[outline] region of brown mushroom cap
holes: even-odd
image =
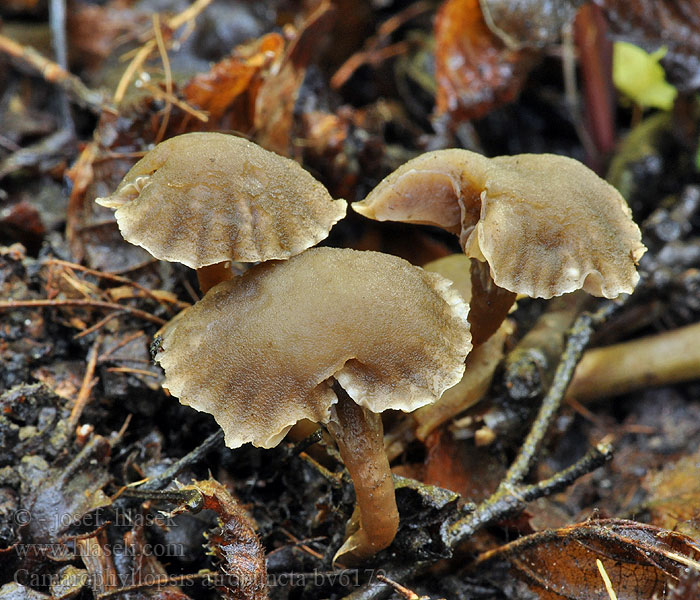
[[[111,196],[95,200],[101,205],[116,209],[116,218],[123,237],[131,243],[142,246],[157,258],[197,268],[230,260],[252,262],[286,258],[299,253],[326,238],[331,227],[346,214],[346,201],[332,199],[325,187],[294,161],[268,151],[242,138],[218,133],[189,133],[169,139],[159,144],[134,165]]]
[[[353,204],[354,209],[371,218],[414,222],[416,199],[402,192],[414,182],[423,195],[423,214],[432,209],[430,221],[453,232],[455,206],[461,210],[460,242],[467,255],[488,262],[493,280],[499,287],[534,297],[548,298],[582,288],[591,294],[613,298],[622,293],[631,293],[638,280],[635,265],[646,250],[641,241],[641,234],[624,199],[616,190],[579,162],[566,157],[551,154],[506,156],[488,159],[467,150],[451,149],[428,153],[405,164],[379,184],[363,202]],[[453,183],[453,193],[444,185],[430,186],[437,171]],[[401,182],[401,189],[393,188],[396,181]]]
[[[582,289],[594,295],[615,298],[621,293],[631,293],[639,279],[635,266],[646,250],[641,241],[641,232],[634,222],[628,205],[616,189],[574,159],[556,155],[525,155],[497,157],[491,160],[482,201],[481,218],[472,237],[478,238],[479,249],[491,267],[493,279],[498,286],[520,293],[547,298]]]
[[[186,310],[164,330],[161,353],[156,357],[166,371],[165,387],[184,404],[212,414],[225,432],[227,446],[236,447],[247,442],[264,447],[275,446],[294,423],[304,418],[319,422],[328,421],[330,408],[337,400],[329,379],[334,377],[355,402],[377,413],[389,408],[410,411],[436,400],[444,390],[460,381],[466,356],[471,347],[467,317],[468,307],[445,278],[413,266],[402,259],[381,253],[317,247],[283,262],[258,265],[239,278],[216,285],[201,301]]]

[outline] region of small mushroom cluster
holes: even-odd
[[[157,258],[180,262],[197,269],[204,298],[175,317],[163,330],[161,348],[155,359],[165,368],[165,387],[184,404],[213,415],[224,431],[227,445],[234,448],[248,442],[267,448],[277,445],[295,423],[303,419],[327,424],[355,486],[358,518],[353,520],[353,531],[336,555],[347,562],[365,559],[391,544],[399,524],[390,467],[384,451],[381,412],[390,408],[409,411],[433,402],[461,379],[470,343],[467,305],[446,279],[386,254],[329,248],[306,249],[327,236],[332,225],[345,214],[346,202],[332,199],[326,189],[296,163],[234,136],[203,133],[181,135],[158,145],[129,171],[113,195],[96,202],[116,210],[117,221],[124,238],[149,250]],[[261,263],[235,279],[225,265],[231,260]]]
[[[498,328],[518,292],[547,298],[580,288],[609,298],[632,290],[638,278],[634,266],[644,250],[628,207],[616,191],[576,161],[552,155],[527,155],[489,159],[462,149],[428,153],[405,164],[379,184],[355,210],[371,218],[433,224],[459,235],[464,252],[472,259],[471,308],[446,277],[413,266],[399,258],[376,252],[314,247],[345,214],[345,200],[333,200],[325,187],[297,164],[238,137],[214,133],[184,134],[159,144],[129,171],[115,193],[96,202],[114,209],[123,236],[161,259],[179,261],[197,270],[204,297],[165,326],[156,360],[165,368],[165,387],[184,404],[213,415],[224,431],[227,446],[234,448],[248,442],[267,449],[279,443],[293,425],[304,418],[327,425],[356,488],[357,509],[345,542],[335,556],[347,562],[360,561],[389,546],[397,532],[398,517],[390,468],[384,449],[381,411],[388,409],[411,411],[434,402],[462,378],[474,333],[481,344]],[[229,261],[259,262],[240,277],[232,277]]]

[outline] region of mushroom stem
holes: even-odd
[[[490,275],[490,268],[488,263],[471,258],[471,293],[470,310],[468,318],[471,326],[472,342],[475,346],[485,343],[499,328],[506,318],[516,299],[516,293],[497,286]]]
[[[695,323],[674,330],[605,347],[592,349],[585,353],[577,367],[572,380],[565,397],[585,402],[600,398],[623,394],[656,385],[666,385],[700,378],[700,346],[697,342],[700,331],[700,323]]]
[[[382,420],[380,415],[356,404],[339,385],[334,385],[338,402],[333,408],[333,417],[327,426],[336,441],[343,461],[352,479],[356,495],[356,512],[348,529],[355,529],[335,555],[334,562],[342,557],[344,563],[360,562],[390,545],[396,535],[399,519],[392,476],[388,460],[384,449]],[[359,511],[359,522],[354,522]]]
[[[233,278],[233,272],[232,272],[228,261],[224,261],[199,268],[196,271],[199,284],[202,294],[206,294],[207,291],[219,283]]]

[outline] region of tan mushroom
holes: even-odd
[[[445,390],[458,382],[464,370],[464,360],[471,347],[466,304],[445,278],[413,266],[399,258],[381,253],[317,247],[284,262],[259,264],[239,278],[218,284],[199,302],[185,311],[163,330],[162,349],[156,357],[166,372],[165,387],[184,404],[212,414],[224,431],[227,445],[235,448],[247,442],[266,448],[276,445],[296,422],[304,418],[329,425],[355,486],[361,524],[335,556],[360,561],[391,544],[399,523],[389,465],[384,451],[381,412],[387,409],[410,411],[435,401]]]
[[[158,259],[182,263],[197,270],[203,292],[230,275],[222,266],[229,261],[254,262],[288,258],[316,244],[327,236],[332,226],[346,214],[346,201],[332,199],[325,187],[294,161],[270,152],[243,138],[219,133],[189,133],[169,139],[159,144],[134,165],[111,196],[95,199],[98,204],[114,209],[121,233],[127,241],[143,247]]]
[[[462,149],[449,149],[426,153],[409,161],[387,177],[361,202],[352,205],[356,211],[370,218],[436,225],[459,235],[464,254],[487,264],[494,286],[487,285],[480,295],[489,306],[496,304],[502,320],[517,293],[546,298],[582,289],[594,295],[614,298],[623,293],[631,293],[639,279],[635,266],[645,251],[639,230],[624,199],[615,189],[575,159],[550,154],[528,154],[490,158]],[[480,313],[476,290],[473,295],[472,326]],[[473,282],[481,276],[472,272]]]

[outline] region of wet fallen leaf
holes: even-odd
[[[484,20],[478,0],[447,0],[440,6],[435,23],[436,50],[435,55],[435,71],[437,84],[436,111],[438,115],[447,114],[458,120],[479,118],[500,105],[513,101],[519,92],[530,69],[534,62],[535,54],[527,50],[510,50],[503,41],[491,32]]]
[[[503,468],[492,454],[485,450],[474,447],[472,441],[456,440],[445,429],[436,431],[426,439],[427,454],[421,480],[425,483],[454,491],[462,495],[469,500],[478,501],[484,499],[497,487]]]
[[[88,443],[69,463],[50,468],[43,479],[32,481],[33,489],[23,502],[28,517],[26,529],[22,534],[23,541],[32,542],[39,545],[55,542],[72,526],[77,525],[88,512],[103,507],[109,506],[111,502],[101,489],[108,481],[107,464],[110,452],[110,446],[106,439],[100,436],[94,436]]]
[[[682,457],[675,462],[667,465],[663,469],[648,474],[644,479],[642,484],[650,494],[645,504],[649,508],[651,523],[657,526],[678,531],[700,539],[700,478],[698,477],[700,461],[700,449],[693,454]]]
[[[700,546],[690,538],[679,533],[632,521],[609,519],[581,523],[555,530],[542,531],[519,539],[509,544],[483,554],[477,562],[497,557],[507,557],[511,562],[515,573],[526,581],[542,600],[610,600],[596,561],[600,561],[619,600],[648,600],[655,597],[663,598],[670,586],[690,571],[700,571]]]
[[[182,93],[188,103],[207,112],[210,118],[206,127],[213,130],[221,128],[246,132],[253,126],[255,98],[260,84],[260,80],[270,66],[279,63],[284,49],[284,38],[278,33],[269,33],[247,44],[237,47],[231,55],[218,62],[206,73],[195,75],[184,87]]]

